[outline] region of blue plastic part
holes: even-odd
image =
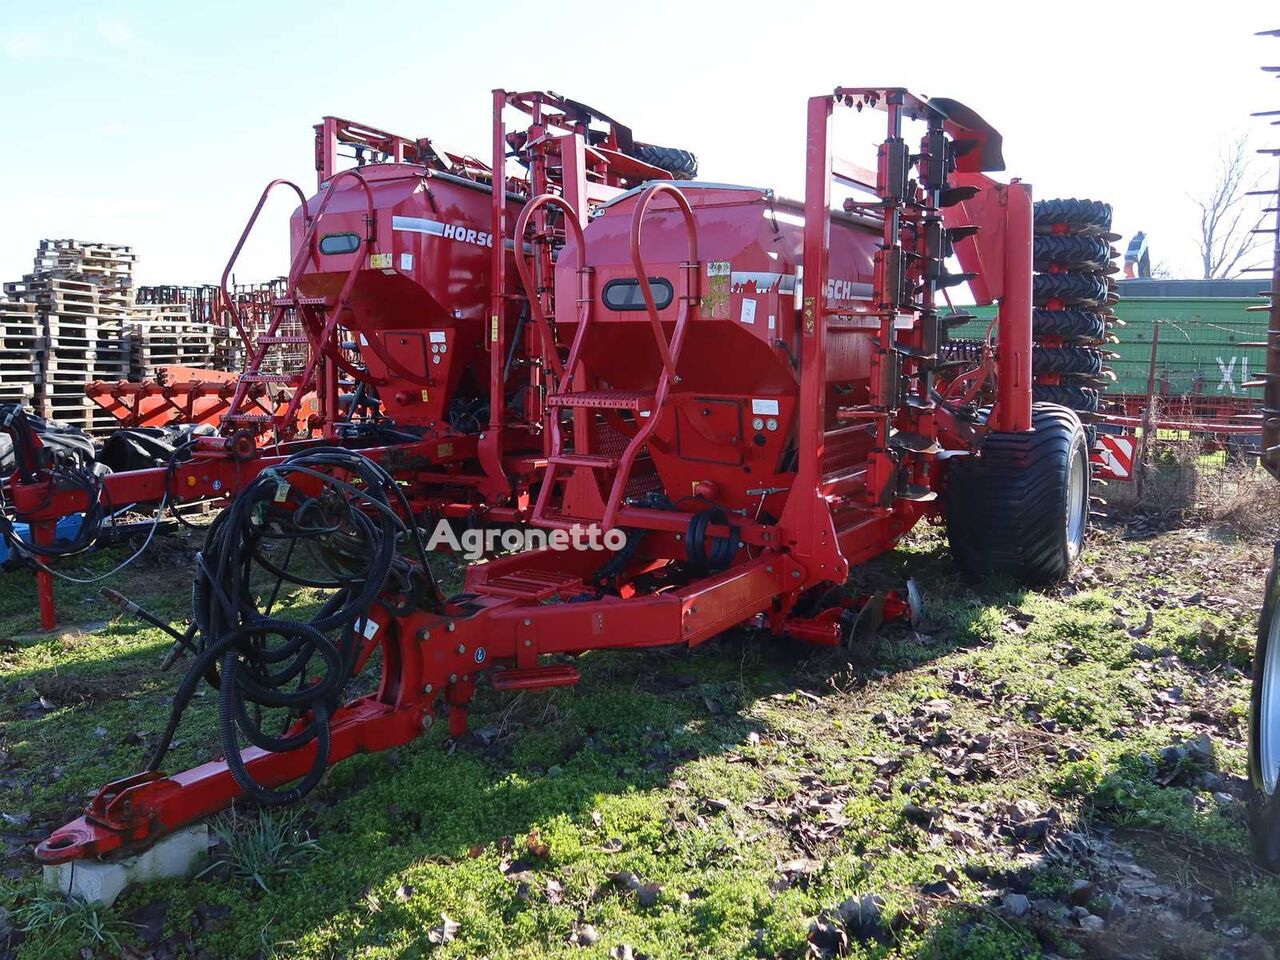
[[[83,514],[73,514],[60,519],[56,526],[56,540],[67,541],[72,540],[79,534],[83,520]],[[11,555],[11,550],[8,542],[0,536],[0,564],[7,562]],[[14,523],[16,533],[26,542],[31,542],[29,525],[22,523]]]

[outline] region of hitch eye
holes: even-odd
[[[646,309],[643,292],[639,280],[634,278],[610,280],[602,290],[602,299],[607,308],[617,311],[641,311]],[[671,282],[661,277],[650,277],[649,280],[656,309],[660,310],[669,306],[673,298],[673,288]]]

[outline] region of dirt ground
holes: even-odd
[[[1271,540],[1210,527],[1158,531],[1101,525],[1072,581],[1045,592],[962,581],[932,528],[858,574],[851,591],[919,582],[928,610],[917,628],[892,623],[853,656],[823,654],[740,629],[694,651],[594,654],[581,658],[582,684],[548,694],[481,694],[468,736],[453,742],[441,730],[403,749],[344,762],[291,814],[247,809],[221,821],[208,871],[196,880],[131,890],[110,910],[70,906],[41,894],[30,845],[74,814],[98,784],[139,769],[165,722],[179,672],[159,672],[167,639],[106,607],[89,587],[59,588],[63,610],[87,627],[53,638],[34,635],[34,590],[22,572],[0,578],[0,704],[0,957],[586,957],[1273,958],[1280,933],[1280,884],[1248,858],[1245,741],[1252,639]],[[181,621],[194,541],[172,537],[115,585],[156,612]],[[216,756],[213,697],[204,695],[184,719],[167,765],[177,770]],[[108,570],[112,557],[100,556],[81,571]]]

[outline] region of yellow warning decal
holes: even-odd
[[[497,342],[499,338],[499,319],[497,315],[493,315],[491,318],[491,323],[490,336],[491,342]]]
[[[389,252],[379,254],[370,254],[369,259],[369,267],[372,269],[378,269],[391,268],[392,264],[392,256]]]
[[[422,402],[429,402],[429,391],[425,389],[421,391],[421,396]]]
[[[454,445],[451,443],[441,443],[438,448],[438,457],[448,457],[453,455],[454,451]]]

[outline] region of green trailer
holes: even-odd
[[[1104,397],[1147,394],[1154,324],[1159,321],[1160,335],[1155,368],[1157,393],[1167,397],[1201,396],[1246,399],[1260,398],[1262,391],[1242,386],[1265,368],[1265,348],[1240,344],[1266,342],[1267,313],[1248,311],[1248,307],[1266,303],[1258,295],[1266,280],[1119,280],[1119,301],[1112,310],[1123,323],[1112,330],[1120,341],[1107,347],[1116,357],[1107,362],[1117,379],[1108,385]],[[988,318],[994,315],[994,308],[972,308],[977,315]]]
[[[1107,393],[1143,394],[1147,392],[1154,325],[1159,321],[1160,335],[1155,364],[1157,393],[1167,396],[1206,395],[1259,398],[1261,392],[1242,387],[1265,369],[1265,347],[1241,345],[1266,342],[1268,321],[1266,312],[1248,312],[1248,307],[1266,303],[1257,296],[1266,281],[1129,280],[1120,282],[1120,300],[1113,310],[1124,325],[1114,328],[1120,342],[1110,347],[1118,356],[1109,363],[1117,379]]]

